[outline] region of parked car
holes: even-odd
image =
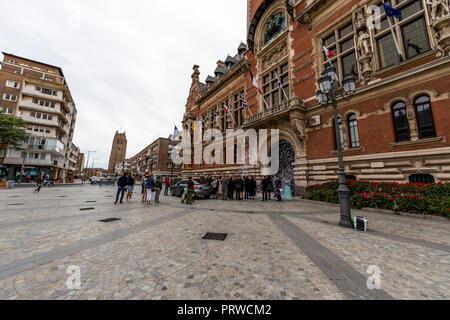
[[[202,198],[206,199],[210,198],[211,194],[211,190],[208,184],[204,184],[194,180],[194,197],[197,198]],[[172,196],[181,197],[184,191],[188,184],[188,180],[183,180],[178,184],[173,186],[172,191]]]
[[[98,184],[100,182],[101,178],[94,176],[89,179],[89,180],[91,183],[92,184]]]
[[[106,185],[114,185],[116,183],[117,179],[114,177],[110,177],[106,178],[102,178],[102,183]]]

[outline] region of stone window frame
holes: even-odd
[[[237,128],[241,128],[245,121],[245,111],[242,105],[242,96],[245,96],[245,92],[244,88],[240,88],[242,89],[236,90],[232,95],[232,99],[231,97],[232,102],[231,111],[228,112],[234,112],[234,118],[237,124]]]
[[[279,85],[275,76],[275,71],[283,84],[283,89],[289,99],[291,97],[290,90],[291,87],[290,82],[290,66],[288,58],[286,58],[281,60],[261,75],[261,89],[263,93],[264,98],[270,108],[278,106],[286,102],[286,99],[282,90]],[[273,100],[273,95],[276,93],[278,96],[279,101],[275,104]],[[286,71],[281,72],[282,67],[286,66]],[[287,82],[283,82],[283,78],[287,76]],[[269,77],[267,83],[265,80],[266,77]],[[269,88],[267,92],[265,91],[267,86]],[[264,101],[263,104],[264,104],[263,108],[266,108]]]
[[[436,137],[432,138],[425,138],[421,139],[420,137],[416,113],[414,104],[415,100],[421,96],[429,96],[431,109],[433,111],[432,105],[435,100],[439,95],[435,89],[429,88],[420,88],[410,92],[406,95],[398,96],[392,98],[386,101],[382,109],[387,110],[392,113],[392,108],[394,104],[401,101],[405,104],[409,126],[410,134],[410,140],[406,141],[399,142],[395,141],[391,143],[392,148],[398,145],[422,142],[439,142],[443,140],[443,137],[438,137],[437,134],[436,126],[434,127],[435,131]],[[432,111],[434,125],[435,125],[434,114]],[[392,125],[395,133],[394,122]],[[393,119],[393,114],[391,115],[392,119]]]
[[[422,8],[421,10],[411,15],[405,19],[398,19],[394,17],[390,17],[394,31],[397,36],[399,48],[402,53],[402,57],[405,62],[428,52],[433,49],[433,37],[431,29],[429,25],[428,13],[428,8],[424,0],[390,0],[385,2],[389,4],[395,8],[401,10],[416,1],[420,1]],[[429,45],[428,49],[413,57],[407,58],[407,53],[405,49],[404,36],[401,28],[414,22],[419,19],[423,19],[425,24],[427,40]],[[378,71],[386,69],[395,66],[395,63],[391,65],[382,66],[378,48],[378,42],[376,40],[391,33],[389,25],[384,31],[377,32],[374,30],[370,30],[371,42],[374,54],[375,69]],[[376,5],[380,7],[381,13],[381,20],[387,17],[382,5],[381,0],[377,0],[375,1],[371,1],[366,5]]]
[[[348,119],[353,113],[356,117],[356,120],[358,123],[361,118],[361,112],[356,109],[350,109],[342,113],[338,113],[338,116],[341,120],[342,133],[343,147],[343,152],[356,151],[360,151],[365,150],[361,143],[361,139],[359,133],[359,128],[358,126],[359,146],[357,147],[351,147]],[[332,139],[334,142],[334,146],[332,152],[333,154],[337,152],[337,144],[335,132],[334,120],[334,116],[331,116],[327,122],[327,126],[332,127]]]
[[[351,16],[349,16],[338,23],[331,28],[332,30],[320,35],[318,49],[320,50],[322,59],[320,64],[322,71],[330,66],[329,60],[336,70],[340,81],[341,80],[344,79],[345,75],[343,69],[343,64],[342,59],[348,56],[353,53],[355,56],[356,73],[355,76],[359,79],[359,72],[360,72],[357,60],[358,56],[356,50],[356,35]],[[349,41],[353,36],[353,47],[347,49],[342,51],[342,43]],[[334,56],[330,59],[327,59],[324,52],[322,48],[322,44],[328,49],[333,52]],[[352,26],[352,31],[349,33],[341,37],[340,32],[350,25]],[[334,42],[329,42],[325,41],[334,36]]]
[[[348,129],[349,140],[349,144],[350,148],[358,148],[361,146],[360,139],[358,121],[358,119],[355,113],[351,113],[346,116],[346,117]],[[354,115],[355,119],[350,120],[351,116],[352,118]],[[351,124],[354,123],[354,125]]]
[[[417,128],[418,128],[419,138],[421,140],[425,139],[434,138],[437,136],[435,123],[431,98],[426,94],[421,94],[423,95],[418,95],[414,98],[413,103],[415,113]],[[433,132],[432,136],[427,137],[423,137],[423,134],[421,126],[419,125],[418,106],[417,99],[424,97],[428,98],[429,110],[431,114],[431,119],[433,128]]]

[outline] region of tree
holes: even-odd
[[[14,117],[10,117],[0,113],[0,145],[8,145],[13,148],[20,149],[20,147],[23,143],[28,141],[28,136],[25,129],[25,123],[22,119]]]

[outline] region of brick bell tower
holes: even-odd
[[[126,132],[122,133],[120,133],[116,131],[113,142],[111,152],[108,168],[108,172],[113,174],[115,171],[116,165],[124,162],[126,157],[127,141],[126,136]]]

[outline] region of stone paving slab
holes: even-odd
[[[0,299],[359,299],[448,299],[450,295],[449,277],[450,261],[448,249],[450,241],[449,225],[445,222],[415,219],[406,217],[382,215],[375,212],[365,213],[374,232],[363,233],[337,226],[339,209],[324,205],[299,201],[284,202],[238,201],[205,200],[195,202],[194,206],[182,205],[179,198],[161,196],[162,205],[147,207],[140,202],[140,194],[135,193],[135,199],[129,204],[113,205],[113,187],[80,186],[57,189],[44,189],[40,195],[31,194],[28,189],[0,190]],[[368,290],[364,285],[368,265],[379,265],[382,271],[382,290]],[[81,274],[81,290],[69,290],[66,285],[68,266],[79,266]],[[201,239],[208,232],[228,233],[225,241],[210,241]],[[123,219],[109,224],[98,223],[99,219],[115,217]],[[84,207],[96,207],[95,211],[79,211]],[[7,206],[15,203],[25,203],[20,206]]]

